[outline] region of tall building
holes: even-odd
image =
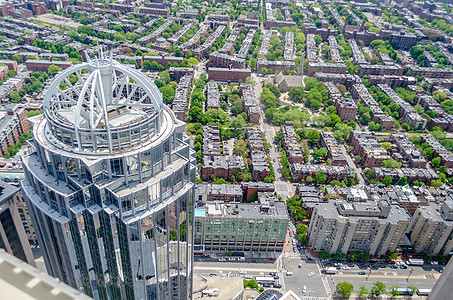
[[[78,64],[58,74],[46,93],[43,106],[43,115],[32,118],[32,146],[34,150],[21,158],[27,179],[20,184],[29,210],[49,274],[97,299],[190,299],[192,287],[192,227],[195,163],[194,152],[189,147],[189,138],[185,133],[185,123],[176,119],[174,114],[162,101],[162,96],[153,82],[139,72],[101,55],[101,58]]]
[[[449,198],[439,205],[432,202],[425,206],[419,206],[413,216],[409,228],[409,234],[410,240],[416,253],[427,253],[431,255],[435,255],[439,254],[447,256],[453,251],[453,200]]]
[[[0,181],[0,248],[6,249],[5,251],[30,264],[35,266],[35,262],[27,237],[27,235],[22,224],[21,217],[16,204],[18,196],[20,198],[20,189],[2,181]]]
[[[206,203],[202,206],[195,209],[194,239],[195,251],[201,251],[207,250],[252,251],[273,253],[282,251],[285,241],[289,219],[285,203],[263,195],[260,199],[259,204],[239,203],[223,203],[219,201]]]
[[[394,252],[398,245],[401,238],[405,232],[410,221],[410,217],[406,210],[398,205],[391,205],[385,201],[369,201],[357,203],[352,203],[342,200],[331,201],[325,203],[321,203],[316,205],[311,219],[308,234],[310,247],[317,251],[325,250],[331,253],[341,252],[345,253],[353,251],[360,252],[364,251],[377,256],[384,255],[388,252]]]

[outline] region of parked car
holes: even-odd
[[[282,285],[277,283],[273,283],[273,287],[276,288],[282,288]]]
[[[226,259],[224,258],[219,258],[219,261],[226,261]]]
[[[343,269],[344,270],[350,270],[352,269],[348,266],[344,266]]]
[[[409,268],[405,265],[400,265],[400,268],[402,269],[406,269]]]
[[[295,247],[293,247],[293,252],[297,252],[297,248]]]
[[[293,272],[286,272],[286,276],[292,276],[293,274]]]
[[[395,269],[399,268],[398,267],[397,265],[391,265],[390,268]]]
[[[367,274],[363,271],[357,273],[360,275],[364,275]]]
[[[298,268],[301,268],[302,267],[302,263],[299,263]]]
[[[311,272],[306,275],[309,277],[311,277],[315,275],[315,273],[313,272]]]
[[[304,284],[303,289],[303,293],[305,294],[307,290],[306,291],[306,286]]]
[[[275,272],[269,272],[269,275],[274,276],[278,273]]]
[[[274,261],[277,259],[273,257],[270,257],[269,260]]]

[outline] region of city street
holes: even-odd
[[[261,89],[262,91],[260,79],[254,73],[251,78],[256,81],[255,90],[255,95],[261,109],[260,127],[261,131],[265,133],[266,140],[273,146],[269,150],[269,154],[271,158],[273,165],[275,176],[275,182],[274,182],[277,195],[281,196],[284,201],[294,194],[294,189],[292,184],[288,183],[279,170],[280,164],[280,156],[275,147],[274,140],[275,134],[275,130],[273,126],[267,122],[264,112],[264,107],[260,101]]]
[[[360,268],[356,266],[351,268],[351,270],[338,270],[338,273],[334,275],[325,275],[333,292],[338,282],[346,281],[354,285],[354,288],[357,289],[364,284],[366,288],[370,290],[373,285],[378,281],[382,282],[389,288],[394,286],[403,287],[414,286],[418,288],[431,289],[434,285],[437,279],[441,274],[436,269],[431,266],[410,266],[406,269],[392,269],[389,267],[377,269],[379,270],[372,269],[371,272],[365,267]],[[358,275],[358,271],[364,271],[366,275]],[[411,274],[411,267],[413,271]]]

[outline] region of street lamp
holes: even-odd
[[[408,276],[406,280],[407,282],[412,273],[414,269],[412,268],[411,268]]]

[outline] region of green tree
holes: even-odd
[[[319,254],[319,256],[322,260],[329,259],[331,258],[331,254],[325,250],[321,250]]]
[[[386,293],[386,287],[384,283],[377,281],[373,286],[371,290],[372,295],[379,296]]]
[[[370,294],[369,290],[364,286],[366,285],[362,285],[359,290],[358,293],[358,295],[361,300],[364,299],[368,298]]]
[[[317,184],[325,184],[327,180],[327,175],[322,171],[318,171],[315,175],[315,180]]]
[[[393,178],[392,177],[387,175],[388,176],[386,176],[382,179],[382,183],[387,187],[388,187],[392,184],[393,180]]]
[[[338,141],[343,142],[347,140],[348,140],[352,127],[342,123],[339,123],[335,125],[334,136]]]
[[[340,252],[336,252],[333,256],[334,259],[336,260],[340,260],[345,258],[345,254]]]
[[[388,159],[390,160],[386,160],[382,161],[381,166],[385,168],[401,168],[402,164],[403,163],[397,162],[393,159]]]
[[[171,104],[173,101],[175,94],[175,90],[172,86],[168,85],[167,85],[160,88],[159,89],[162,94],[163,99],[165,104]]]
[[[418,291],[418,288],[414,286],[408,286],[407,288],[411,290],[412,290],[411,296]]]
[[[16,61],[18,64],[20,61],[20,57],[16,54],[15,53],[12,57],[12,59]]]
[[[353,262],[357,260],[359,256],[359,255],[356,251],[353,251],[349,252],[347,256],[349,259],[349,260]]]
[[[404,176],[400,178],[399,178],[397,182],[395,183],[398,185],[403,186],[407,185],[407,178],[408,177]]]
[[[13,90],[9,92],[9,98],[11,102],[19,102],[21,99],[21,97],[18,92]]]
[[[51,76],[53,76],[58,72],[62,70],[62,68],[57,66],[53,64],[48,67],[48,71],[47,73]]]
[[[388,152],[391,148],[391,143],[387,142],[382,142],[381,144],[382,148],[386,149]]]
[[[393,261],[397,260],[398,259],[398,255],[395,253],[394,252],[390,252],[387,257],[388,257],[388,260]]]
[[[398,290],[397,291],[398,287],[399,286],[392,286],[392,287],[389,292],[391,293],[389,294],[393,297],[399,296],[400,294]]]
[[[366,169],[365,171],[365,175],[369,182],[370,182],[375,179],[376,174],[376,170],[374,168],[372,169]]]
[[[438,179],[436,180],[432,180],[430,184],[432,187],[439,187],[443,185],[443,184],[442,180]]]
[[[353,289],[353,285],[347,282],[339,282],[336,286],[336,292],[344,298],[348,298],[351,296]]]
[[[437,168],[440,166],[441,162],[441,158],[440,157],[436,157],[432,159],[432,163],[436,169]]]
[[[359,259],[363,262],[367,262],[369,261],[371,257],[370,253],[369,253],[365,251],[361,252],[359,255]]]

